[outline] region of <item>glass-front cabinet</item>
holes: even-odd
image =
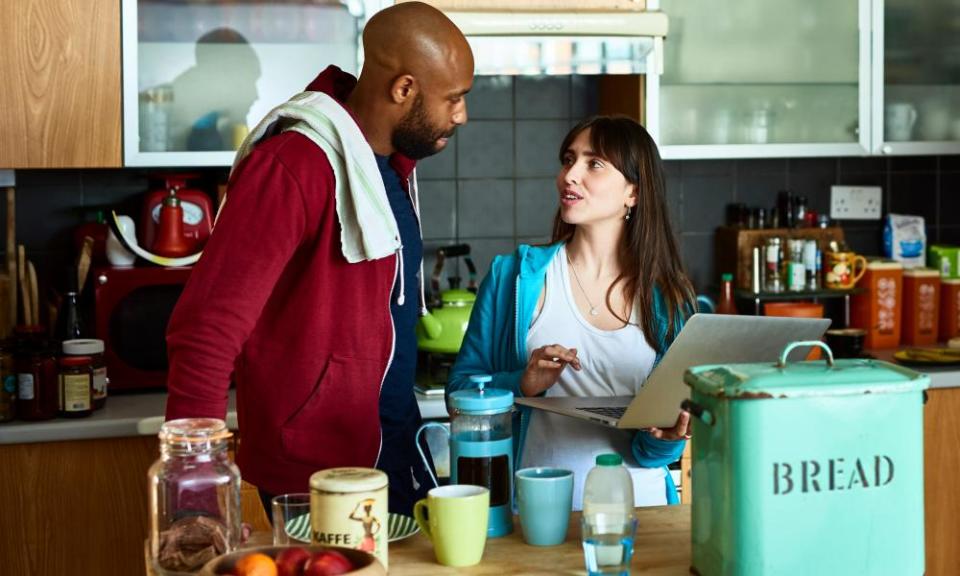
[[[236,149],[251,128],[275,106],[301,91],[326,65],[333,64],[356,74],[359,56],[359,34],[363,19],[363,3],[332,0],[122,0],[124,136],[124,164],[128,166],[230,166]]]
[[[710,0],[660,0],[660,8],[668,15],[671,28],[664,47],[664,69],[660,81],[659,111],[647,109],[648,117],[659,117],[659,140],[664,158],[682,158],[861,155],[870,153],[870,0],[741,0],[719,4]]]
[[[915,154],[960,153],[960,0],[885,0],[874,18],[874,28],[882,31],[874,37],[875,51],[884,57],[874,61],[874,73],[880,87],[874,94],[874,107],[878,112],[874,115],[875,152],[882,154]]]

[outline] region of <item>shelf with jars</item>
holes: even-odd
[[[128,166],[229,166],[233,163],[234,152],[251,128],[274,107],[305,88],[327,65],[333,64],[353,74],[358,70],[359,38],[363,15],[358,4],[331,0],[122,0],[124,137],[124,164]]]

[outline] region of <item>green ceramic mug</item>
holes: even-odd
[[[450,485],[435,488],[429,491],[426,499],[419,500],[414,506],[414,516],[421,530],[433,543],[437,560],[440,564],[453,567],[471,566],[480,562],[486,541],[489,512],[489,490],[485,487],[469,485]]]

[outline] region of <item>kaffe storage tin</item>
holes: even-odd
[[[923,426],[923,390],[929,386],[929,377],[890,363],[861,359],[827,360],[784,364],[788,352],[800,342],[787,346],[779,362],[702,366],[689,369],[683,378],[692,389],[691,411],[700,418],[694,420],[692,532],[693,570],[702,575],[798,575],[821,574],[920,575],[924,573]],[[821,342],[805,342],[801,345],[817,345],[830,352]]]
[[[852,295],[850,326],[866,330],[865,348],[894,348],[899,346],[901,337],[903,266],[898,262],[875,260],[868,263],[865,275],[856,283],[856,288],[865,288],[865,292]]]
[[[312,542],[316,544],[340,546],[366,551],[377,557],[384,566],[388,568],[388,477],[384,472],[369,468],[333,468],[314,473],[310,478]]]

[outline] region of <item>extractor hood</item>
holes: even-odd
[[[668,17],[658,10],[573,10],[569,9],[543,10],[493,9],[471,10],[463,8],[475,3],[460,0],[455,8],[450,8],[451,0],[430,2],[442,10],[463,32],[473,48],[476,75],[611,74],[628,74],[659,73],[662,69],[662,42],[668,31]],[[499,4],[517,6],[524,2]],[[580,4],[569,2],[565,6]]]

